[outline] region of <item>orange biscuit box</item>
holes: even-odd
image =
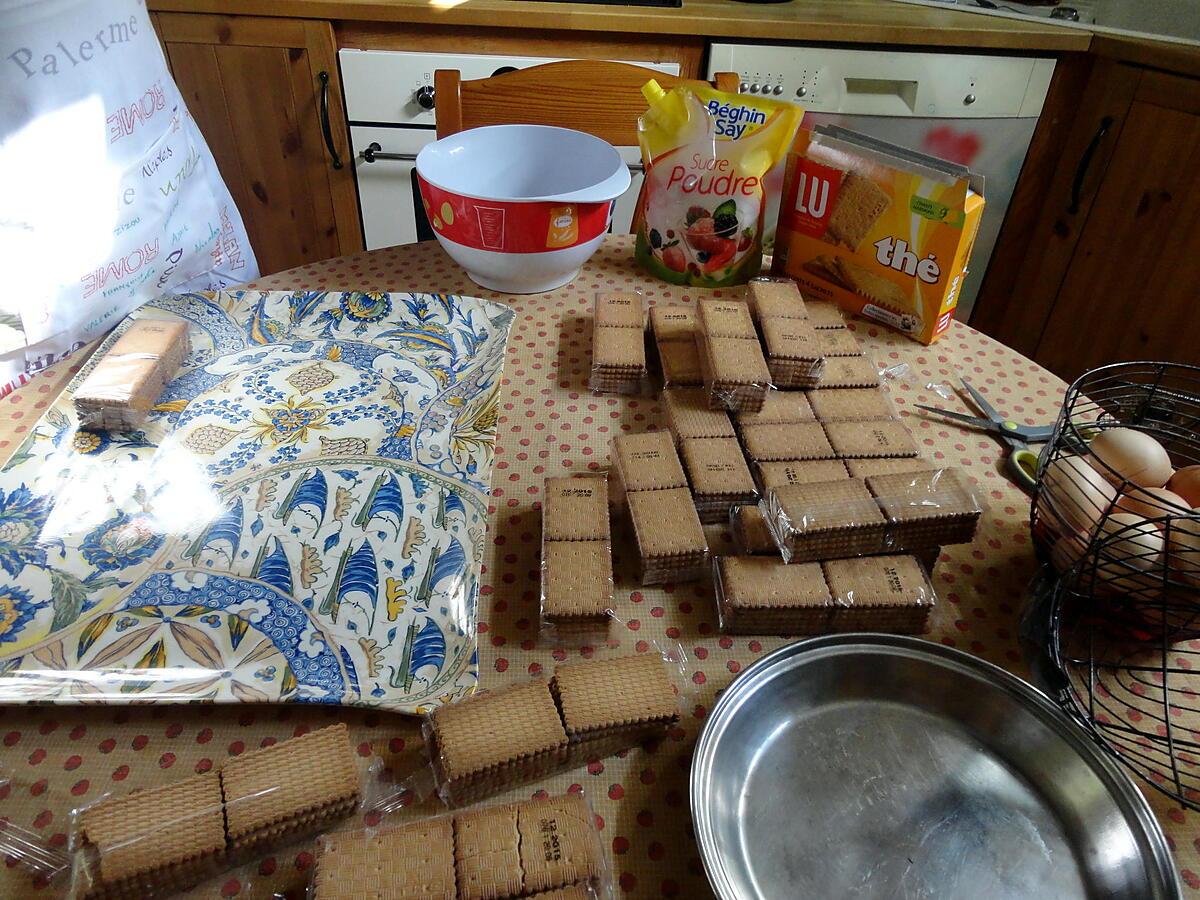
[[[811,131],[800,130],[788,159],[775,246],[773,271],[795,278],[807,298],[833,300],[845,310],[877,321],[929,345],[949,328],[985,204],[982,178],[964,167],[834,126],[823,126]]]

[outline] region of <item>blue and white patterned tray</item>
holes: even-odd
[[[188,320],[193,350],[154,408],[144,430],[124,435],[76,431],[71,404],[73,390],[126,326],[119,327],[57,400],[0,475],[0,702],[315,702],[381,706],[409,712],[453,700],[473,690],[477,680],[476,608],[497,417],[497,399],[512,311],[499,304],[452,295],[245,291],[179,295],[143,307],[134,316]]]

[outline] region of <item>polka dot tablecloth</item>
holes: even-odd
[[[546,294],[515,299],[479,289],[432,243],[403,246],[331,260],[262,279],[253,287],[457,292],[502,300],[518,311],[506,362],[478,633],[482,686],[494,687],[548,672],[560,661],[597,654],[642,650],[677,642],[688,652],[692,685],[682,723],[655,753],[636,750],[510,793],[508,799],[583,787],[601,819],[619,896],[700,898],[710,894],[690,828],[688,774],[693,742],[716,696],[740,671],[784,641],[718,635],[711,591],[699,584],[643,588],[634,581],[631,549],[619,541],[614,548],[619,613],[625,620],[616,648],[560,648],[538,642],[540,491],[544,477],[605,467],[609,440],[617,433],[662,427],[657,397],[621,398],[589,394],[591,304],[597,290],[639,289],[651,303],[694,303],[701,291],[664,285],[643,276],[633,264],[631,238],[612,237],[571,285]],[[378,755],[398,778],[413,768],[421,743],[413,721],[371,711],[298,707],[90,707],[52,709],[4,708],[0,714],[0,815],[57,847],[65,846],[70,807],[112,792],[161,784],[216,767],[231,756],[339,720],[348,722],[361,756]],[[1002,475],[997,441],[918,414],[915,403],[956,406],[933,389],[967,375],[1002,412],[1023,423],[1052,422],[1066,388],[1060,380],[983,335],[957,322],[940,342],[928,348],[855,319],[848,324],[879,367],[908,366],[888,381],[894,404],[929,458],[965,469],[990,506],[974,544],[946,548],[933,575],[939,601],[928,638],[965,650],[1022,675],[1027,674],[1017,642],[1018,620],[1034,570],[1026,497]],[[260,896],[303,889],[312,860],[309,847],[301,845],[228,874],[195,895]],[[7,458],[83,357],[46,371],[0,403],[0,454]],[[1150,789],[1145,793],[1167,832],[1187,889],[1200,898],[1200,818]],[[53,891],[30,880],[10,858],[0,873],[0,896],[49,896]]]

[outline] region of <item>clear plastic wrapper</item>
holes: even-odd
[[[172,784],[101,798],[73,811],[69,850],[71,867],[67,896],[83,898],[163,897],[190,888],[230,868],[255,859],[276,848],[331,827],[358,811],[368,797],[377,792],[378,772],[360,766],[344,725],[339,724],[228,760],[219,770],[191,777]]]
[[[983,509],[982,500],[958,469],[937,469],[925,471],[879,475],[828,482],[780,485],[767,491],[759,507],[786,563],[919,551],[948,544],[965,543],[973,540]]]
[[[760,326],[766,319],[808,319],[808,313],[806,304],[794,280],[783,276],[761,275],[750,279],[747,284],[747,298],[753,316]]]
[[[730,436],[689,438],[682,439],[680,449],[691,486],[693,501],[702,524],[715,524],[727,521],[733,506],[758,501],[759,492],[737,439]]]
[[[548,478],[545,482],[542,505],[543,516],[540,595],[540,619],[543,632],[551,631],[561,640],[602,639],[606,633],[613,604],[613,576],[608,498],[609,492],[607,472],[576,477]]]
[[[150,409],[179,369],[190,348],[186,323],[181,319],[168,320],[136,318],[76,389],[73,400],[80,428],[119,432],[134,430],[143,424]]]
[[[672,305],[652,307],[650,313],[653,336],[656,344],[664,388],[681,387],[697,387],[703,384],[703,377],[695,334],[698,329],[698,318],[695,309],[689,306]]]
[[[756,412],[761,410],[772,384],[771,375],[747,303],[706,299],[699,304],[699,329],[695,333],[707,403],[712,409],[725,409],[736,412]]]
[[[648,374],[645,342],[645,309],[642,295],[636,292],[598,292],[595,297],[593,316],[593,352],[589,389],[600,393],[643,394],[648,386]]]
[[[475,900],[550,896],[567,900],[609,900],[613,895],[612,873],[594,812],[581,791],[553,797],[540,797],[514,803],[477,807],[401,823],[384,819],[378,826],[319,837],[307,896],[312,900],[349,900],[388,886],[390,896],[427,898],[431,900]]]
[[[669,432],[647,432],[619,436],[613,439],[611,453],[623,490],[624,502],[620,505],[629,515],[637,543],[643,585],[695,580],[702,577],[707,567],[708,547],[701,522],[680,460]]]
[[[672,645],[631,656],[602,656],[585,662],[557,665],[551,680],[536,679],[431,711],[421,724],[438,794],[448,806],[457,807],[662,737],[678,720],[680,687],[691,664],[680,646]]]
[[[910,634],[925,632],[936,599],[925,568],[914,555],[888,555],[829,560],[788,565],[776,556],[720,557],[714,560],[713,570],[719,629],[725,633],[771,635],[810,635],[852,631],[873,631]]]

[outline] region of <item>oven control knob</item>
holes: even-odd
[[[739,92],[744,93],[748,92],[749,86],[747,82],[744,81],[739,83]]]
[[[754,94],[759,93],[760,87],[758,83],[752,83],[749,88],[749,93]]]
[[[784,89],[781,84],[777,84],[772,88],[772,93],[777,96],[782,95]]]
[[[414,92],[414,99],[418,106],[425,110],[432,110],[435,105],[435,90],[433,86],[429,85],[423,85]]]
[[[796,91],[796,96],[802,98],[806,96],[808,92],[807,86],[799,86]]]

